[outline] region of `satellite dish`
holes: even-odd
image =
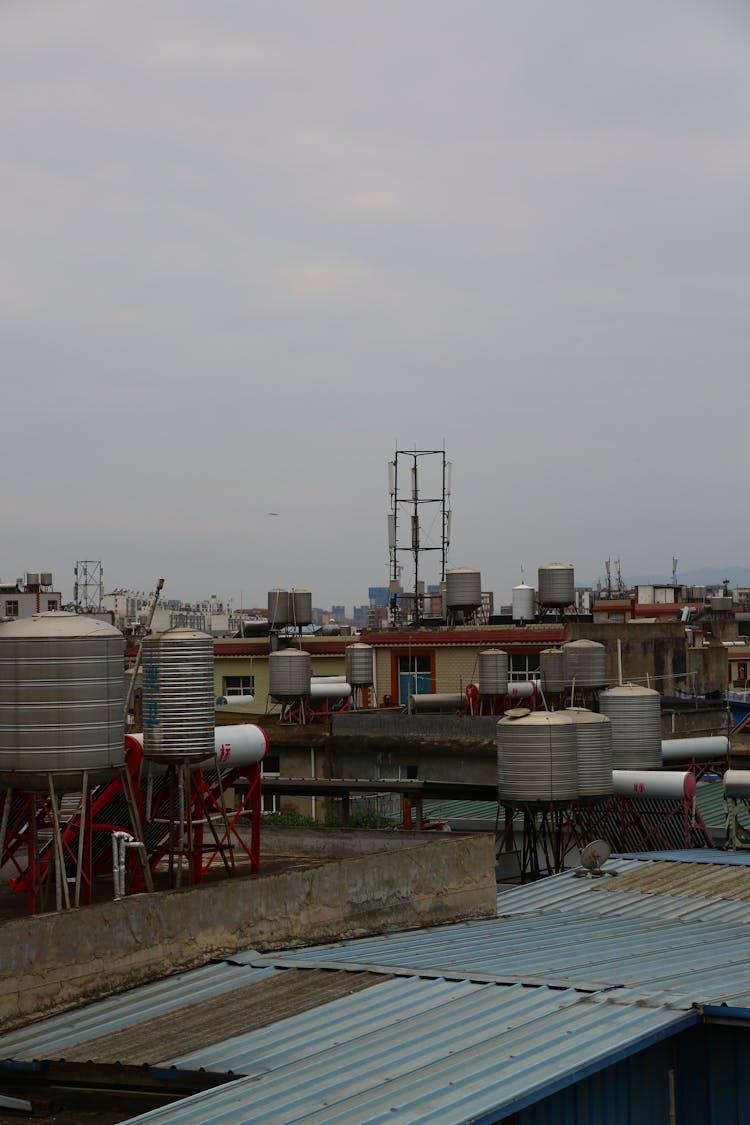
[[[508,709],[505,713],[503,717],[512,720],[518,720],[531,714],[531,709],[520,707],[516,708]]]
[[[615,874],[615,872],[602,870],[602,866],[611,855],[611,849],[606,840],[595,840],[584,847],[580,853],[581,867],[576,870],[576,875],[592,878]]]

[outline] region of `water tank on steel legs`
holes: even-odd
[[[355,643],[345,646],[345,663],[346,681],[354,687],[361,686],[370,686],[374,684],[374,647],[363,643]]]
[[[268,660],[269,682],[269,696],[279,700],[290,700],[309,695],[311,687],[311,658],[309,653],[290,648],[271,653]]]
[[[487,649],[479,652],[478,663],[477,688],[480,696],[503,696],[507,694],[508,688],[508,672],[509,662],[508,655],[505,651],[498,649]]]
[[[482,603],[481,584],[481,571],[469,568],[456,568],[446,572],[446,603],[449,611],[459,610],[470,612],[480,607]]]
[[[538,599],[540,606],[563,608],[575,603],[574,570],[572,564],[551,563],[538,569]]]
[[[567,713],[559,712],[533,712],[519,718],[504,717],[497,723],[498,765],[498,788],[500,801],[506,803],[531,804],[556,802],[569,803],[578,797],[578,777],[577,750],[574,724]]]
[[[289,593],[290,623],[296,627],[302,627],[312,624],[312,594],[310,590],[306,589],[294,589]]]
[[[612,734],[609,717],[584,708],[567,708],[564,713],[570,716],[574,723],[577,751],[579,797],[594,797],[610,795],[613,791]]]
[[[214,664],[213,637],[197,630],[175,628],[145,637],[142,644],[144,756],[149,759],[168,763],[199,762],[215,756],[214,728],[215,720]]]
[[[563,649],[566,687],[574,683],[576,688],[584,689],[599,688],[607,684],[606,671],[606,649],[603,644],[593,641],[582,639],[565,644]]]
[[[78,788],[82,771],[94,774],[111,771],[124,763],[124,637],[119,630],[93,616],[54,611],[0,624],[0,783],[14,789],[47,790],[47,773],[53,773],[57,791]]]
[[[512,588],[512,617],[513,621],[533,621],[535,614],[535,593],[534,588],[526,584],[522,583]]]
[[[270,628],[282,628],[291,622],[291,616],[290,594],[288,590],[280,588],[275,588],[267,593],[267,612]]]
[[[564,652],[563,648],[552,648],[540,651],[540,674],[542,691],[549,694],[557,694],[563,691],[565,687]]]
[[[600,712],[610,719],[612,727],[612,749],[614,769],[640,769],[661,768],[661,697],[658,692],[638,685],[626,684],[602,692],[599,698]]]

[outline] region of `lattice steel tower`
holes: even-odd
[[[389,487],[391,507],[388,517],[388,533],[390,564],[389,607],[391,621],[396,624],[400,623],[402,614],[399,598],[402,568],[399,562],[399,553],[408,552],[413,556],[414,566],[412,621],[417,622],[423,617],[424,595],[424,582],[421,578],[420,555],[425,551],[436,551],[440,553],[440,580],[442,592],[445,582],[448,550],[450,543],[451,510],[450,503],[452,464],[446,460],[445,450],[396,450],[394,458],[389,464]],[[420,494],[420,485],[423,475],[427,480],[429,496]],[[399,536],[407,539],[409,545],[403,545]]]
[[[75,563],[74,574],[75,578],[74,587],[74,601],[76,612],[96,612],[100,610],[103,596],[103,577],[102,564],[100,560],[80,560]]]

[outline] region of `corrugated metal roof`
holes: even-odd
[[[254,965],[273,964],[279,967],[327,967],[399,973],[421,973],[451,978],[554,985],[594,991],[625,987],[670,994],[678,1004],[723,1003],[750,1008],[750,963],[747,958],[748,932],[743,923],[670,921],[660,918],[579,916],[555,911],[537,915],[531,924],[528,912],[515,916],[506,914],[497,920],[446,926],[427,931],[415,931],[325,946],[255,961]]]
[[[0,1057],[59,1057],[117,1027],[132,1026],[171,1010],[175,1018],[201,994],[215,998],[255,979],[312,969],[385,974],[383,981],[363,991],[324,1003],[271,1024],[227,1037],[232,1015],[208,1025],[204,1043],[161,1064],[238,1072],[238,1080],[132,1120],[164,1125],[245,1125],[256,1122],[359,1125],[381,1122],[456,1125],[495,1120],[701,1019],[700,1005],[724,1005],[750,1013],[748,860],[711,852],[703,865],[677,852],[664,859],[617,857],[606,865],[619,874],[609,879],[578,878],[571,872],[503,893],[498,900],[499,917],[263,955],[254,950],[0,1038]]]
[[[228,1065],[248,1076],[228,1085],[153,1112],[136,1120],[173,1125],[239,1125],[257,1122],[358,1125],[389,1121],[398,1125],[445,1125],[490,1119],[530,1103],[577,1072],[584,1057],[592,1069],[605,1064],[614,1051],[620,1055],[698,1021],[698,1013],[595,1001],[576,991],[410,978],[391,980],[361,995],[334,1002],[305,1015],[168,1063],[209,1068]]]

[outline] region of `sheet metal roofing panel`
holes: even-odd
[[[747,956],[749,935],[745,924],[722,921],[688,922],[626,917],[591,917],[551,912],[538,915],[531,924],[527,914],[338,943],[253,961],[258,965],[367,969],[371,971],[420,973],[457,978],[571,986],[592,991],[625,987],[669,993],[680,1004],[725,1002],[742,1008],[750,1003],[750,961]]]
[[[684,862],[616,858],[608,860],[603,870],[613,874],[597,879],[579,877],[572,871],[532,884],[505,890],[497,896],[497,914],[508,915],[523,913],[529,915],[550,911],[579,915],[652,918],[712,921],[716,920],[750,923],[750,869],[746,866],[713,863],[697,864]]]
[[[229,992],[244,984],[276,972],[271,966],[257,969],[221,962],[178,975],[91,1004],[77,1011],[63,1013],[0,1036],[0,1058],[28,1059],[61,1058],[73,1046],[171,1011],[177,1013],[186,1005]]]
[[[594,1002],[577,991],[411,978],[388,981],[367,991],[216,1046],[213,1050],[166,1061],[175,1065],[231,1068],[247,1075],[243,1079],[139,1117],[137,1121],[174,1125],[240,1125],[299,1122],[305,1125],[371,1125],[386,1121],[403,1125],[452,1125],[498,1119],[496,1114],[520,1108],[579,1076],[583,1065],[590,1073],[618,1057],[697,1022],[699,1014],[659,1008]]]

